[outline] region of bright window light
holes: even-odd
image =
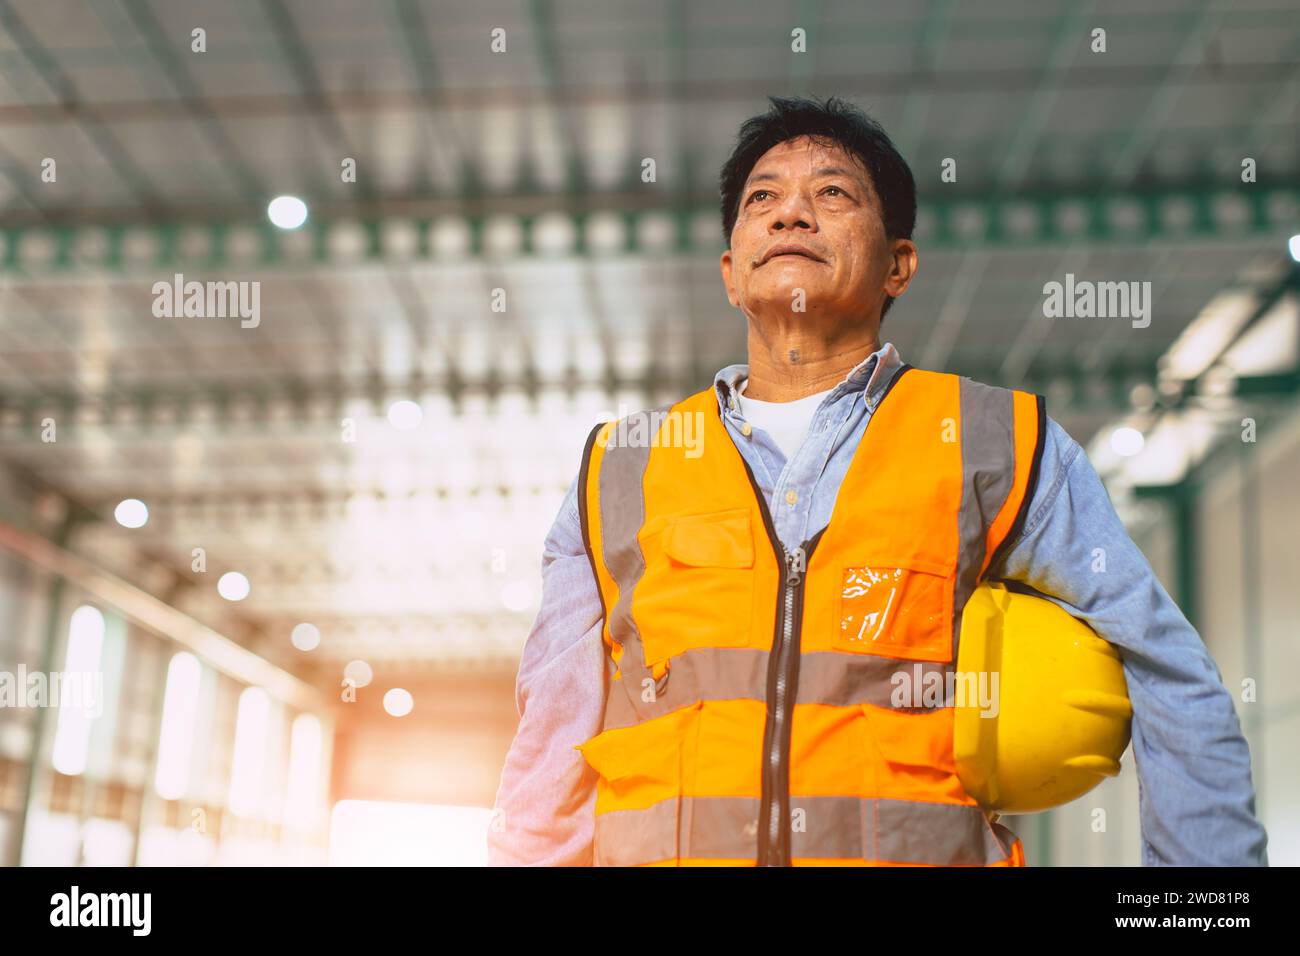
[[[201,665],[195,656],[187,652],[174,654],[169,664],[165,687],[164,700],[155,782],[156,792],[166,800],[178,800],[188,792],[190,769],[197,722],[201,672]]]
[[[308,217],[308,210],[304,201],[297,197],[289,195],[284,195],[273,198],[268,205],[267,211],[268,217],[273,224],[281,229],[290,230],[297,229],[305,223]]]
[[[510,611],[524,611],[532,606],[534,599],[532,586],[528,582],[522,581],[515,581],[507,584],[502,588],[501,597],[502,604]]]
[[[1137,455],[1144,448],[1145,440],[1143,434],[1136,429],[1128,426],[1116,427],[1110,437],[1111,448],[1119,455],[1125,457],[1131,457]]]
[[[92,818],[84,823],[82,833],[82,853],[84,865],[94,867],[126,867],[131,865],[132,852],[135,841],[131,828],[124,822]]]
[[[291,731],[290,757],[283,819],[288,827],[300,830],[311,830],[316,826],[320,816],[322,791],[321,782],[323,749],[321,723],[314,715],[304,713],[295,718]]]
[[[1222,364],[1238,377],[1286,372],[1294,367],[1300,354],[1300,300],[1283,296],[1243,334],[1232,345],[1222,356]]]
[[[147,506],[138,499],[130,498],[122,501],[116,506],[114,514],[115,518],[119,524],[127,528],[134,529],[142,527],[147,523],[149,515]]]
[[[1300,262],[1300,234],[1291,236],[1288,242],[1288,249],[1293,261]]]
[[[228,803],[231,811],[238,816],[249,817],[256,815],[261,809],[265,779],[270,708],[270,698],[262,688],[250,687],[243,691],[239,699]]]
[[[331,817],[329,863],[338,866],[485,866],[487,862],[486,835],[492,812],[489,808],[439,805],[407,804],[346,800],[334,805]]]
[[[1179,334],[1162,359],[1162,371],[1176,379],[1191,380],[1202,374],[1236,339],[1257,305],[1256,298],[1247,292],[1231,290],[1216,294]]]
[[[94,719],[93,710],[78,704],[89,702],[61,701],[58,710],[58,719],[53,747],[52,760],[54,768],[62,774],[79,775],[85,771]],[[105,623],[102,613],[94,606],[84,605],[77,608],[71,615],[63,675],[70,678],[75,674],[84,679],[99,672],[105,631]],[[47,675],[52,681],[57,675]]]
[[[51,813],[33,805],[28,817],[26,834],[22,846],[22,867],[71,867],[77,865],[84,849],[83,827],[77,817],[67,814]]]
[[[241,573],[232,571],[222,575],[218,582],[218,594],[227,600],[236,602],[245,599],[251,591],[251,586],[247,577]]]

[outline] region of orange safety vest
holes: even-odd
[[[959,782],[954,763],[952,698],[925,705],[893,694],[908,681],[943,679],[955,668],[962,608],[1001,546],[1023,522],[1037,474],[1046,420],[1041,397],[903,365],[884,391],[842,483],[828,527],[789,554],[781,544],[758,486],[720,418],[713,387],[668,407],[595,427],[586,444],[578,489],[584,539],[602,599],[610,681],[602,731],[578,747],[596,775],[595,865],[1025,865],[1020,840],[984,812]]]

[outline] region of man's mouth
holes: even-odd
[[[808,249],[800,246],[783,244],[773,247],[757,262],[760,266],[780,257],[801,257],[817,262],[825,261]]]

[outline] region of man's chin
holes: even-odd
[[[799,281],[802,277],[786,275],[778,282],[754,283],[745,299],[746,304],[752,308],[746,311],[777,312],[785,313],[811,311],[815,304],[837,297],[822,277],[807,277],[809,281]]]

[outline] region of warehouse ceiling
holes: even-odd
[[[895,137],[919,180],[921,273],[882,329],[908,362],[1045,392],[1050,413],[1082,442],[1130,408],[1135,387],[1156,385],[1161,358],[1218,296],[1256,297],[1273,286],[1300,209],[1300,29],[1293,2],[787,3],[478,2],[465,5],[327,0],[0,2],[0,458],[19,474],[108,520],[80,527],[69,546],[138,579],[141,556],[176,575],[166,593],[202,615],[229,614],[213,595],[216,575],[239,569],[253,584],[237,615],[251,642],[324,681],[351,658],[429,666],[510,666],[538,601],[541,543],[596,420],[694,392],[722,365],[743,359],[744,321],[727,303],[717,273],[716,174],[739,124],[773,94],[844,95],[869,109]],[[1153,321],[1045,319],[1043,285],[1070,275],[1096,281],[1151,281]],[[257,320],[157,316],[157,289],[179,273],[188,282],[259,282]],[[266,203],[281,193],[304,197],[311,215],[302,229],[283,233],[266,222]],[[150,523],[131,532],[110,520],[115,503],[131,496],[149,504]],[[288,649],[289,630],[307,620],[324,635],[310,661]],[[387,412],[399,400],[421,403],[419,425],[397,429]],[[804,30],[807,53],[791,53],[794,30]],[[1255,182],[1242,183],[1243,159],[1254,160]],[[194,548],[204,548],[207,571],[194,571]]]

